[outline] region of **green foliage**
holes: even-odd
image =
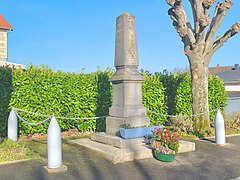
[[[172,108],[175,107],[176,107],[175,101],[176,97],[177,89],[178,88],[180,83],[182,82],[186,75],[186,73],[178,71],[171,72],[167,72],[167,70],[165,70],[161,73],[155,73],[155,75],[160,76],[160,80],[163,84],[163,86],[165,89],[164,93],[165,95],[165,102],[168,108],[168,114],[172,115],[175,114],[176,114],[176,108]]]
[[[187,115],[192,114],[192,101],[191,84],[191,77],[186,75],[182,80],[182,81],[179,85],[176,92],[175,105],[176,103],[176,114],[179,115]]]
[[[0,137],[6,135],[7,121],[10,110],[14,107],[37,113],[66,117],[86,117],[107,116],[109,108],[112,103],[112,86],[109,80],[113,73],[113,70],[107,69],[103,72],[99,70],[94,73],[86,74],[83,72],[79,74],[73,73],[65,73],[60,71],[54,72],[47,66],[38,67],[30,64],[26,70],[20,69],[13,69],[6,67],[0,67]],[[149,111],[153,111],[162,114],[191,114],[191,99],[190,76],[185,73],[178,72],[168,73],[167,72],[151,74],[147,71],[141,71],[146,80],[142,83],[143,99],[143,104],[148,109],[147,113],[151,120],[151,125],[165,124],[169,120],[164,116],[158,115]],[[101,131],[105,131],[105,118],[96,120],[80,120],[58,119],[59,125],[63,131],[74,128],[83,131],[92,131],[96,130]],[[209,77],[209,105],[211,109],[219,108],[223,110],[226,104],[226,95],[224,89],[223,82],[217,77]],[[19,133],[46,133],[49,123],[45,123],[37,126],[31,126],[19,121]],[[40,122],[46,118],[35,115],[29,114],[19,111],[19,115],[29,122]]]
[[[167,107],[165,103],[164,94],[165,89],[160,81],[159,76],[155,75],[147,75],[143,73],[141,74],[145,77],[145,81],[142,84],[142,88],[143,94],[142,99],[143,97],[143,103],[145,107],[151,111],[153,111],[160,114],[167,114]],[[167,117],[152,113],[148,111],[147,114],[150,117],[151,121],[151,125],[156,125],[163,124],[167,121]]]
[[[30,64],[26,70],[5,68],[0,69],[1,77],[1,99],[0,103],[1,111],[0,115],[1,115],[0,127],[2,132],[6,133],[7,119],[9,114],[9,110],[13,107],[15,107],[29,111],[44,114],[67,117],[80,117],[82,118],[87,117],[104,116],[108,115],[108,109],[111,105],[111,86],[108,80],[112,73],[112,71],[108,69],[104,72],[99,71],[95,73],[87,74],[82,73],[78,74],[74,73],[65,73],[60,71],[54,72],[47,66],[38,67]],[[91,131],[96,129],[96,120],[80,120],[58,119],[59,125],[63,131],[74,128],[84,131]],[[37,126],[31,126],[19,121],[19,133],[46,133],[49,123],[45,123]],[[41,117],[29,114],[23,112],[19,112],[19,115],[29,122],[39,122],[45,119],[45,117]],[[99,119],[97,124],[101,124],[98,129],[104,129],[104,119]]]
[[[110,82],[109,79],[113,74],[113,70],[111,69],[106,69],[106,71],[104,72],[98,71],[97,74],[97,84],[98,88],[97,99],[97,103],[96,116],[101,117],[99,116],[104,116],[108,115],[108,112],[110,107],[112,103],[112,87]],[[98,119],[97,122],[97,131],[105,131],[105,123],[106,125],[105,119]]]
[[[177,154],[178,151],[180,146],[179,142],[169,142],[169,145],[168,145],[170,149],[174,150]]]
[[[209,104],[209,108],[210,110],[218,108],[223,112],[227,104],[227,93],[225,91],[224,82],[217,76],[214,77],[210,76],[208,80],[209,85],[208,89],[209,93],[208,94]],[[210,118],[212,121],[213,122],[216,112],[214,112],[210,114]]]
[[[28,149],[22,141],[14,142],[10,140],[4,140],[0,145],[0,162],[10,161],[26,159],[30,158],[39,157],[39,155],[32,151]]]
[[[8,67],[0,67],[0,137],[6,136],[7,128],[7,123],[9,111],[8,107],[13,89],[12,82],[12,69]]]
[[[185,76],[182,80],[177,89],[175,101],[176,107],[176,114],[179,115],[187,115],[192,114],[192,102],[191,83],[191,79],[189,75],[185,75]],[[209,76],[208,83],[209,81],[208,94],[209,108],[210,112],[211,110],[219,108],[223,111],[227,104],[226,105],[227,98],[227,94],[226,94],[223,81],[218,77],[215,77]],[[215,115],[216,112],[212,113],[210,113],[210,118],[211,122],[213,122]]]
[[[112,87],[109,78],[113,75],[113,70],[107,69],[102,73],[99,69],[96,73],[86,74],[82,73],[78,74],[74,73],[65,73],[60,71],[54,72],[47,66],[38,67],[31,64],[26,70],[20,69],[13,69],[1,70],[2,75],[5,79],[1,85],[3,97],[5,97],[5,101],[1,101],[1,105],[3,113],[1,113],[3,121],[1,127],[6,133],[7,119],[9,114],[9,110],[14,107],[37,113],[66,117],[86,117],[107,116],[109,108],[112,103]],[[156,112],[163,114],[167,114],[167,108],[164,102],[164,89],[157,76],[145,75],[146,80],[143,84],[143,101],[147,108]],[[58,119],[59,124],[62,131],[74,128],[83,131],[90,131],[94,130],[103,131],[105,130],[105,119],[91,120],[80,120]],[[36,126],[31,126],[19,121],[19,132],[24,134],[33,133],[46,133],[49,123],[49,122]],[[46,118],[37,115],[33,115],[18,111],[19,115],[29,122],[40,122]],[[162,117],[158,115],[148,112],[151,119],[151,124],[162,124],[166,121],[166,117]]]

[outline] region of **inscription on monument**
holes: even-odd
[[[119,49],[123,50],[122,47],[123,46],[122,43],[124,42],[120,41],[123,39],[124,32],[123,31],[122,25],[123,27],[123,22],[120,16],[117,20],[116,29],[116,48],[115,46],[116,50],[114,51],[121,50]],[[116,55],[115,60],[117,61],[119,59],[124,59],[124,56],[123,58],[122,53],[115,53],[115,57]]]
[[[136,39],[135,38],[136,34],[135,36],[135,27],[132,19],[130,18],[128,19],[129,27],[129,33],[128,31],[129,35],[128,44],[128,49],[127,54],[129,59],[132,60],[130,59],[135,59],[135,51],[136,53],[135,43]]]
[[[7,60],[7,32],[5,31],[0,31],[0,60]]]

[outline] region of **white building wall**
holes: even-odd
[[[8,37],[7,30],[1,30],[0,28],[0,61],[7,61],[8,55],[8,39],[7,39]]]
[[[225,85],[225,90],[228,92],[240,92],[240,85],[230,85],[232,86]]]

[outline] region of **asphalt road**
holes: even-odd
[[[189,140],[195,142],[196,142],[196,151],[188,153],[179,154],[174,162],[168,163],[161,162],[153,158],[118,164],[114,165],[103,158],[90,151],[64,143],[63,146],[63,164],[68,166],[68,171],[64,173],[50,174],[45,171],[43,167],[47,164],[47,160],[44,158],[40,160],[36,160],[6,165],[0,165],[0,179],[19,180],[37,180],[54,179],[58,180],[65,179],[63,180],[74,179],[84,179],[88,180],[95,179],[99,180],[103,179],[140,180],[145,179],[149,180],[153,179],[162,180],[167,179],[188,180],[195,180],[214,179],[219,180],[224,179],[240,179],[240,136],[235,136],[233,137],[228,137],[227,140],[228,145],[223,146],[219,146],[213,143],[212,139],[204,140]]]

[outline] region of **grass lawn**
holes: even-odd
[[[13,161],[27,159],[34,158],[38,158],[40,157],[39,154],[34,151],[29,149],[28,146],[30,143],[29,141],[23,140],[19,140],[18,142],[14,142],[10,140],[4,140],[0,145],[0,163],[3,162]]]
[[[0,144],[0,164],[4,162],[10,162],[20,160],[35,158],[41,158],[46,159],[47,157],[47,142],[46,138],[42,139],[31,139],[21,138],[16,142],[14,142],[10,140],[5,140],[1,143]],[[71,137],[65,137],[61,140],[65,143],[63,143],[63,148],[65,148],[67,139],[68,140],[73,139],[85,138],[89,136],[73,136]]]

